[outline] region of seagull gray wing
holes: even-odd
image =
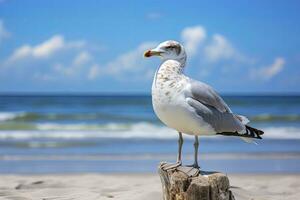
[[[189,98],[186,98],[187,103],[192,107],[197,115],[214,129],[216,133],[229,132],[237,132],[242,131],[246,128],[245,127],[237,118],[233,113],[227,112],[220,112],[219,110],[212,106],[205,104],[202,103],[192,98],[188,97]]]
[[[231,113],[231,111],[227,104],[224,101],[215,91],[213,88],[206,84],[202,82],[196,81],[192,79],[189,80],[190,84],[190,92],[191,98],[192,98],[204,104],[211,106],[215,108],[221,112],[227,112]]]
[[[220,96],[214,91],[212,87],[204,83],[190,79],[190,83],[189,90],[186,97],[187,102],[204,121],[212,126],[217,133],[226,132],[232,132],[241,131],[245,129],[245,127],[241,121],[233,114],[228,106]]]

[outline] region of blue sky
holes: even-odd
[[[59,0],[37,1],[0,0],[0,92],[61,92],[150,93],[152,78],[156,69],[160,62],[158,58],[150,59],[144,59],[142,55],[144,50],[153,47],[160,42],[170,39],[178,40],[186,46],[188,54],[188,64],[186,68],[186,74],[211,85],[222,93],[287,93],[300,92],[300,27],[299,23],[300,15],[300,1],[294,1],[191,1],[92,1],[63,1]]]

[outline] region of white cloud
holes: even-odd
[[[42,43],[31,48],[32,51],[31,52],[33,57],[40,58],[48,57],[50,56],[59,50],[63,48],[65,44],[63,36],[57,35]]]
[[[96,64],[95,64],[91,66],[88,72],[87,77],[89,80],[93,80],[97,78],[99,75],[100,77],[100,66]]]
[[[268,80],[272,78],[278,74],[283,70],[285,63],[285,59],[281,57],[278,57],[274,60],[273,64],[270,65],[256,70],[252,70],[250,74],[251,78],[255,79]]]
[[[273,64],[270,66],[263,69],[263,71],[265,75],[268,79],[271,78],[276,75],[283,70],[283,68],[285,64],[285,59],[280,57],[275,59]]]
[[[188,27],[184,28],[181,33],[181,39],[186,50],[188,58],[192,58],[196,55],[202,58],[201,62],[203,62],[207,65],[209,63],[214,63],[222,60],[233,61],[244,63],[252,63],[255,61],[245,56],[236,49],[234,47],[227,38],[220,34],[216,34],[212,35],[211,40],[207,41],[208,37],[206,33],[206,29],[202,26],[198,25],[199,26]]]
[[[75,66],[76,67],[72,66],[68,67],[63,65],[64,64],[58,63],[56,63],[53,67],[54,71],[58,73],[59,74],[63,75],[65,77],[72,76],[76,75],[75,74],[78,70],[79,69]]]
[[[84,42],[82,41],[73,41],[67,42],[65,41],[63,36],[61,35],[55,35],[43,42],[34,46],[26,45],[24,45],[14,50],[14,51],[7,61],[7,64],[9,64],[17,62],[27,58],[36,59],[42,59],[47,58],[53,55],[59,51],[65,49],[80,48],[84,46]]]
[[[79,77],[81,74],[81,72],[83,72],[87,71],[87,66],[92,59],[92,57],[88,51],[82,51],[78,53],[73,60],[69,65],[65,65],[61,63],[57,63],[53,65],[53,69],[57,74],[62,75],[65,77],[75,77],[75,76]]]
[[[206,31],[204,27],[200,26],[195,26],[191,27],[187,27],[182,30],[181,34],[181,38],[184,44],[188,56],[191,57],[197,53],[197,50],[200,44],[205,40],[206,36]]]
[[[92,57],[89,52],[85,51],[82,51],[74,58],[73,63],[75,65],[82,65],[87,63],[92,60]]]
[[[94,80],[107,77],[119,80],[133,81],[140,80],[147,80],[151,79],[158,65],[159,59],[143,59],[143,51],[154,47],[159,43],[155,42],[145,42],[128,51],[116,56],[115,58],[105,63],[98,63],[95,55],[95,51],[83,41],[78,40],[72,41],[66,41],[62,35],[55,35],[40,43],[35,45],[25,44],[15,49],[11,55],[7,60],[9,64],[3,70],[14,70],[11,66],[17,62],[23,66],[24,71],[30,72],[29,75],[35,78],[47,81],[75,79],[79,80]],[[189,58],[192,57],[193,63],[201,66],[197,75],[203,76],[209,76],[216,66],[220,72],[225,72],[229,71],[234,74],[233,68],[238,72],[242,69],[240,63],[249,68],[249,58],[240,53],[228,39],[219,34],[207,35],[204,27],[201,26],[185,27],[181,32],[181,38],[185,47]],[[277,74],[283,69],[285,62],[284,58],[276,58],[272,65],[262,68],[252,73],[251,70],[251,76],[266,80],[271,78]],[[34,70],[27,70],[27,67]],[[200,58],[196,60],[196,55]],[[227,62],[218,62],[223,60]],[[41,69],[40,66],[46,66]]]
[[[157,67],[159,59],[144,60],[143,56],[143,52],[147,49],[155,47],[158,43],[156,42],[145,42],[139,45],[135,48],[119,55],[110,61],[105,63],[98,63],[91,46],[87,46],[85,42],[80,40],[70,41],[66,40],[62,35],[55,35],[35,45],[29,44],[25,44],[15,49],[3,65],[8,67],[4,70],[7,70],[16,64],[26,67],[32,67],[47,79],[52,76],[55,80],[63,77],[78,78],[85,78],[89,80],[94,80],[98,78],[109,77],[121,80],[127,79],[129,76],[133,80],[141,78],[148,79],[153,76],[153,72]],[[205,60],[209,58],[210,60],[227,59],[231,58],[236,59],[239,55],[226,38],[221,35],[214,35],[212,38],[212,43],[206,43],[207,37],[205,27],[198,25],[184,28],[181,32],[180,36],[186,49],[189,58],[197,55],[201,59],[200,64],[204,66],[200,68],[203,69],[207,75],[212,68],[209,64],[205,65]],[[150,13],[149,16],[156,17],[160,17],[158,13]],[[47,66],[43,70],[39,70],[39,66]],[[48,71],[44,70],[48,67]]]
[[[144,77],[147,79],[149,78],[149,74],[150,72],[148,68],[147,64],[143,57],[143,53],[148,49],[155,47],[158,43],[154,42],[145,42],[141,44],[136,48],[130,51],[124,53],[116,57],[116,58],[109,62],[101,66],[97,64],[92,65],[89,70],[87,77],[88,79],[93,80],[99,77],[108,75],[109,76],[119,79],[128,78],[129,75],[131,79],[134,79],[138,77]]]
[[[25,57],[31,54],[32,50],[32,48],[28,45],[24,45],[16,49],[13,53],[8,59],[9,62],[13,62]]]
[[[4,25],[3,19],[2,21],[0,18],[0,42],[1,44],[2,40],[7,38],[11,35],[10,34],[6,29]]]
[[[87,45],[85,41],[79,40],[70,41],[64,39],[63,35],[55,35],[35,45],[31,45],[25,44],[15,49],[7,59],[6,58],[0,67],[1,73],[9,73],[17,67],[18,67],[18,71],[23,71],[22,73],[28,72],[27,76],[31,78],[45,81],[49,81],[69,79],[85,79],[90,66],[94,64],[93,57],[90,52],[91,48]],[[97,46],[93,46],[93,48]]]
[[[130,51],[124,53],[118,56],[109,62],[102,64],[98,64],[94,59],[92,54],[85,47],[85,43],[82,41],[66,41],[62,35],[54,35],[54,36],[36,45],[23,45],[15,49],[11,55],[6,59],[5,66],[9,66],[4,69],[8,70],[17,63],[25,67],[36,67],[33,76],[33,78],[44,80],[57,80],[63,78],[85,78],[91,80],[97,79],[98,77],[109,76],[119,79],[128,78],[128,75],[133,75],[129,78],[134,78],[141,77],[141,74],[147,75],[143,77],[149,78],[150,71],[145,68],[146,65],[143,56],[144,51],[157,45],[157,43],[149,42],[142,43],[136,48]],[[48,71],[40,70],[37,66],[40,66],[40,61],[43,60],[43,66],[47,65]],[[59,52],[63,52],[67,56],[56,56]],[[30,61],[30,66],[27,61]],[[73,55],[72,59],[69,58]],[[35,64],[39,62],[39,65]]]
[[[143,54],[147,49],[155,47],[158,43],[150,42],[146,42],[141,44],[135,49],[120,55],[115,59],[110,62],[106,65],[105,72],[108,74],[116,75],[125,72],[136,71],[136,70],[140,71],[143,67],[145,63],[145,61],[143,58]]]
[[[211,62],[216,62],[220,60],[237,59],[241,58],[240,57],[239,53],[235,50],[231,43],[223,36],[219,34],[218,34],[213,35],[213,36],[211,44],[205,47],[204,51],[206,59]]]
[[[223,69],[227,68],[226,70],[237,68],[237,64],[241,64],[246,65],[252,64],[256,61],[251,58],[245,56],[236,49],[234,47],[229,40],[220,34],[207,35],[206,30],[203,26],[197,25],[199,26],[188,27],[184,28],[181,33],[181,39],[186,50],[188,58],[195,61],[195,58],[197,58],[198,63],[201,67],[200,72],[199,71],[201,77],[209,76],[214,69],[216,64],[224,71]],[[226,63],[218,63],[220,61],[226,61]]]

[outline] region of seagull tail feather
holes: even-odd
[[[262,139],[261,135],[265,134],[264,133],[263,131],[249,126],[247,125],[245,125],[246,129],[245,128],[245,133],[233,132],[226,132],[216,133],[218,134],[226,136],[235,136],[247,138]]]

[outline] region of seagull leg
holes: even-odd
[[[177,163],[182,163],[182,157],[181,159],[182,152],[183,138],[182,133],[181,132],[177,132],[179,133],[178,146],[178,152],[177,159]]]
[[[194,149],[194,162],[193,167],[199,169],[200,168],[198,164],[198,151],[199,143],[198,136],[195,136]]]
[[[199,168],[200,168],[198,164],[198,149],[199,145],[198,136],[195,136],[194,149],[194,164],[186,166],[180,167],[180,169],[179,170],[183,172],[188,175],[188,176],[193,177],[197,176],[200,172]]]
[[[182,153],[183,137],[181,132],[178,132],[179,136],[178,143],[178,147],[177,162],[175,163],[166,163],[162,164],[163,169],[167,170],[170,169],[176,168],[182,165],[182,156],[181,158]]]

